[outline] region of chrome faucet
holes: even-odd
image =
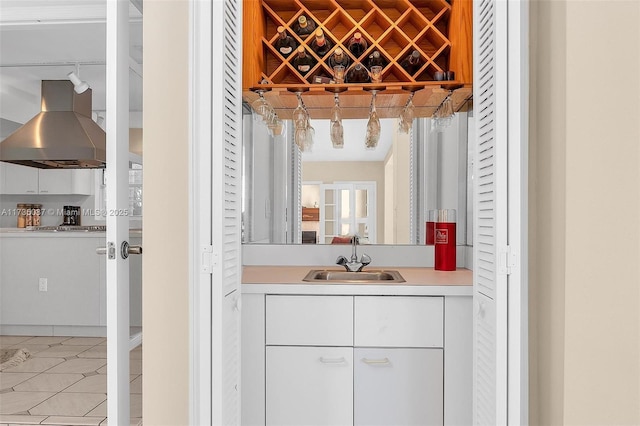
[[[338,256],[336,263],[345,267],[346,270],[350,272],[359,272],[367,265],[371,262],[371,258],[364,253],[358,261],[357,250],[357,246],[359,243],[359,238],[357,235],[353,235],[351,243],[352,243],[352,253],[350,261],[344,256]]]

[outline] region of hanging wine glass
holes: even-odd
[[[292,118],[294,123],[294,127],[298,128],[306,126],[306,122],[308,118],[307,113],[304,107],[302,102],[301,93],[297,92],[296,94],[298,102],[297,107],[293,110]]]
[[[276,116],[267,124],[267,127],[269,131],[272,136],[279,136],[283,134],[285,130],[285,122]]]
[[[377,90],[372,90],[372,98],[370,114],[367,126],[365,144],[366,149],[376,149],[380,136],[380,122],[377,113],[375,103],[376,94]]]
[[[296,92],[298,103],[297,107],[293,110],[292,119],[294,127],[294,143],[297,145],[301,152],[305,151],[308,144],[307,140],[308,136],[308,115],[306,110],[304,107],[301,96],[301,92]]]
[[[342,113],[341,109],[339,105],[339,100],[337,92],[334,96],[334,106],[331,113],[330,132],[331,139],[333,148],[338,149],[342,149],[344,146],[344,136],[343,138],[344,130],[342,124]]]
[[[305,145],[307,137],[307,131],[306,127],[295,127],[294,137],[294,141],[300,150],[300,151],[304,152],[305,148]]]
[[[448,127],[451,123],[454,113],[453,108],[453,104],[451,98],[451,94],[449,94],[443,102],[442,107],[440,112],[441,128]]]
[[[307,113],[306,132],[306,136],[304,142],[304,147],[303,152],[311,152],[313,148],[315,134],[315,130],[312,126],[308,115]]]
[[[258,90],[257,92],[259,97],[252,104],[253,109],[258,115],[253,117],[256,119],[260,116],[261,120],[268,111],[270,107],[269,103],[268,103],[264,97],[264,90]]]
[[[411,130],[412,123],[414,116],[414,106],[412,102],[413,97],[415,92],[412,92],[410,95],[408,100],[400,116],[399,127],[399,131],[403,133],[407,133]]]

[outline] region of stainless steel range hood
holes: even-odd
[[[42,84],[41,112],[3,140],[0,144],[0,161],[46,169],[61,168],[104,168],[106,163],[106,135],[100,126],[91,119],[91,88],[81,94],[77,94],[72,83],[66,80],[44,80]]]

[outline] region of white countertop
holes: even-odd
[[[39,231],[29,230],[22,228],[0,228],[0,238],[49,238],[53,237],[58,238],[105,238],[105,232],[95,231]],[[142,234],[142,229],[130,229],[130,235],[135,235],[137,236]]]
[[[437,271],[432,268],[406,267],[390,268],[384,268],[398,271],[406,281],[402,283],[387,284],[369,283],[345,283],[333,282],[328,284],[307,282],[301,281],[310,270],[317,269],[340,270],[337,266],[244,266],[242,276],[242,293],[291,294],[365,294],[388,295],[433,295],[456,296],[470,296],[472,292],[473,272],[467,269],[459,269],[455,271]],[[368,268],[374,270],[381,268]]]

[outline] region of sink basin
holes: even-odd
[[[355,283],[399,283],[405,281],[398,271],[392,270],[367,270],[359,272],[350,272],[342,270],[310,270],[308,274],[302,279],[306,282],[332,282]]]

